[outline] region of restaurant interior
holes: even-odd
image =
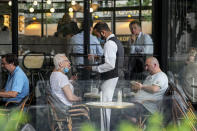
[[[130,84],[134,81],[143,82],[148,75],[145,69],[145,62],[147,58],[153,56],[158,59],[161,70],[167,74],[170,90],[168,94],[164,94],[170,98],[167,105],[163,102],[163,106],[169,106],[169,109],[163,109],[162,114],[171,117],[170,124],[174,124],[179,129],[184,126],[184,119],[189,119],[190,125],[185,128],[195,131],[197,130],[197,70],[197,39],[196,35],[197,31],[197,0],[0,0],[0,15],[4,18],[2,23],[5,28],[0,30],[0,59],[2,60],[1,56],[7,53],[13,53],[17,55],[20,67],[23,69],[29,79],[30,92],[28,98],[24,99],[19,108],[20,112],[25,112],[30,117],[24,124],[17,124],[15,129],[18,130],[29,128],[29,131],[45,131],[65,130],[82,131],[88,129],[94,131],[102,129],[100,123],[102,116],[100,112],[106,109],[111,109],[111,121],[110,130],[106,127],[108,126],[107,119],[104,123],[104,131],[116,131],[123,130],[121,127],[117,128],[113,121],[120,118],[125,109],[132,107],[134,103],[130,102],[135,96]],[[88,59],[89,54],[96,54],[95,50],[91,50],[90,29],[92,19],[94,27],[99,22],[106,22],[111,31],[123,45],[124,49],[123,77],[119,79],[114,92],[112,102],[107,104],[101,104],[101,87],[102,81],[100,73],[85,68],[88,66],[98,66],[106,60],[103,56],[99,56],[98,59]],[[75,96],[80,96],[82,100],[79,107],[73,104],[73,108],[68,111],[66,107],[58,104],[60,102],[56,99],[52,99],[50,92],[50,76],[54,69],[54,56],[59,53],[66,55],[71,64],[71,68],[67,75],[69,77],[77,74],[77,79],[73,84]],[[136,20],[139,21],[143,33],[148,34],[154,43],[146,45],[153,49],[153,53],[131,53],[129,42],[131,35],[129,23]],[[151,129],[150,119],[151,115],[142,117],[134,130],[142,130]],[[81,30],[84,32],[83,39],[79,45],[75,45],[70,42],[71,38]],[[4,88],[8,77],[7,73],[0,66],[0,89]],[[76,53],[69,50],[75,46],[78,48],[83,48],[83,53]],[[67,111],[66,115],[61,118],[58,109],[63,107]],[[84,59],[84,63],[78,65],[75,61],[79,58]],[[168,129],[165,122],[160,125],[163,129]],[[105,42],[100,42],[102,49],[105,47]],[[194,56],[194,61],[190,61],[190,56]],[[130,124],[127,126],[123,124],[124,129],[129,128]],[[72,26],[72,23],[76,23],[77,29]],[[88,127],[83,126],[84,122],[88,123]]]

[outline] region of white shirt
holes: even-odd
[[[112,34],[111,35],[107,37],[106,42],[104,45],[104,49],[105,63],[98,66],[93,66],[92,69],[94,71],[101,73],[109,71],[114,69],[115,67],[116,59],[116,55],[118,47],[117,46],[115,42],[111,40],[108,40],[112,37],[116,37],[114,36],[116,35]]]
[[[133,43],[132,43],[130,38],[129,43],[131,46],[131,48],[130,53],[133,54],[137,54],[135,53],[142,54],[153,54],[153,42],[150,36],[141,32],[140,32],[138,36],[136,41]]]
[[[143,84],[143,85],[150,86],[155,85],[159,87],[160,87],[160,88],[159,92],[155,93],[151,93],[144,90],[140,90],[136,93],[135,97],[136,101],[142,104],[143,104],[144,107],[152,113],[156,112],[154,111],[159,111],[159,109],[161,105],[160,105],[163,98],[163,96],[165,92],[168,87],[168,79],[165,73],[163,72],[159,72],[153,75],[149,75],[145,80]]]
[[[61,72],[52,72],[51,76],[50,77],[50,82],[52,93],[56,95],[59,99],[61,101],[66,105],[68,106],[72,106],[72,103],[69,101],[68,100],[65,95],[63,89],[63,87],[67,86],[65,85],[69,85],[69,86],[72,91],[73,94],[74,90],[74,89],[67,76]]]

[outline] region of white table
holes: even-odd
[[[106,116],[106,111],[103,110],[108,109],[122,109],[131,107],[135,105],[134,103],[122,102],[90,102],[86,103],[87,106],[91,108],[101,108],[103,113],[102,116],[103,114],[104,124],[104,130],[107,131],[107,129],[108,125]]]
[[[134,103],[122,102],[89,102],[87,103],[86,104],[86,105],[92,108],[103,108],[118,109],[122,109],[131,107],[135,105]]]

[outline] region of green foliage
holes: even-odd
[[[98,131],[93,124],[88,123],[84,123],[84,125],[83,123],[80,129],[80,131]]]
[[[128,0],[127,5],[132,6],[139,6],[140,4],[140,0]],[[148,6],[151,2],[151,0],[143,0],[142,6]]]
[[[135,125],[133,125],[130,123],[126,121],[124,121],[118,126],[117,130],[118,128],[118,131],[140,131],[141,129]]]
[[[158,131],[162,129],[162,127],[163,119],[161,115],[157,113],[154,114],[149,118],[147,127],[147,131]]]
[[[191,118],[191,117],[181,120],[179,124],[170,124],[166,127],[163,126],[163,118],[161,114],[157,113],[156,113],[152,115],[148,120],[146,127],[141,128],[136,125],[134,125],[129,122],[125,121],[121,122],[121,124],[117,127],[117,131],[191,131],[193,130],[191,125],[197,125],[197,121]],[[85,123],[81,128],[81,130],[79,131],[98,131],[95,127],[88,123]]]
[[[1,131],[18,131],[17,127],[18,127],[22,124],[26,123],[28,118],[27,115],[28,114],[26,114],[22,112],[22,113],[16,110],[11,110],[13,111],[0,111],[0,123]]]

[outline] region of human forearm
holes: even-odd
[[[141,89],[145,90],[146,91],[151,93],[155,93],[159,91],[159,87],[154,85],[150,86],[142,85]]]
[[[97,66],[93,66],[92,69],[94,71],[101,73],[109,71],[115,68],[115,64],[114,66],[107,63],[104,63],[104,64]]]
[[[10,91],[6,92],[0,92],[0,97],[7,98],[15,98],[16,97],[18,93],[14,91]]]
[[[78,97],[73,94],[72,96],[67,99],[71,102],[81,101],[81,97]]]
[[[136,83],[132,85],[131,88],[135,91],[137,92],[139,90],[144,90],[151,93],[155,93],[159,91],[160,87],[159,89],[159,86],[153,85],[147,86],[149,85],[144,85],[138,82],[134,82]]]
[[[78,97],[72,93],[72,92],[69,85],[66,85],[63,89],[65,95],[68,100],[68,101],[73,102],[82,100],[81,99],[81,97]]]

